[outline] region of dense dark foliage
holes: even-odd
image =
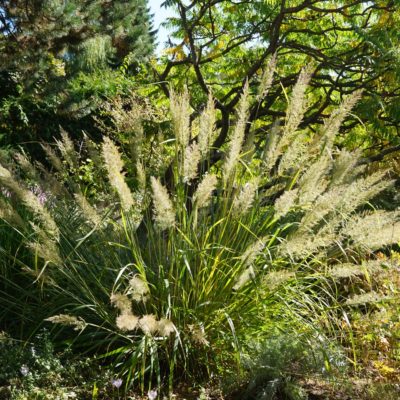
[[[83,130],[95,133],[93,117],[98,111],[99,103],[108,96],[112,96],[121,90],[121,83],[117,82],[120,75],[129,76],[139,73],[141,63],[147,59],[154,49],[154,33],[145,0],[117,1],[0,1],[0,143],[12,145],[41,140],[49,141],[58,134],[60,125],[74,134],[79,134]]]

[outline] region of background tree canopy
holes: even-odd
[[[301,125],[315,131],[345,96],[359,89],[363,89],[363,99],[342,127],[338,142],[349,148],[362,147],[373,160],[379,160],[385,155],[400,149],[399,118],[400,99],[399,12],[399,0],[334,2],[326,0],[257,1],[199,0],[188,1],[170,0],[162,4],[175,11],[176,17],[166,21],[172,34],[159,60],[152,58],[154,36],[145,0],[117,1],[70,1],[1,1],[0,25],[1,35],[0,81],[1,93],[0,139],[4,145],[52,139],[61,126],[75,136],[83,130],[98,138],[102,135],[93,121],[105,99],[130,96],[133,91],[151,98],[158,104],[163,101],[156,83],[161,86],[165,95],[169,96],[169,83],[178,88],[187,85],[192,93],[192,106],[197,114],[204,106],[210,90],[216,99],[221,135],[215,144],[218,148],[227,136],[241,92],[247,80],[253,92],[261,80],[269,59],[275,54],[278,73],[272,83],[272,88],[252,106],[250,120],[256,129],[258,143],[262,143],[273,121],[283,117],[287,102],[287,95],[284,88],[293,85],[302,67],[310,62],[315,69],[308,93],[309,108]],[[153,84],[139,90],[143,83]]]
[[[137,71],[140,64],[152,53],[154,33],[151,29],[150,17],[145,0],[117,1],[17,1],[0,1],[0,86],[1,128],[0,133],[6,143],[20,143],[27,140],[50,139],[59,131],[59,124],[73,133],[84,129],[90,131],[93,121],[90,114],[98,107],[99,99],[127,90],[127,82],[121,81],[120,70],[131,73]]]
[[[222,115],[223,135],[227,134],[231,115],[247,80],[255,87],[260,80],[268,58],[276,53],[278,76],[274,79],[272,89],[251,111],[251,121],[257,121],[258,133],[265,132],[275,117],[283,117],[286,102],[284,88],[293,84],[301,68],[311,62],[315,67],[309,95],[310,107],[302,124],[316,130],[335,105],[346,95],[363,88],[363,98],[355,112],[357,116],[351,116],[341,129],[342,139],[347,146],[369,148],[374,155],[374,161],[383,155],[400,149],[399,123],[400,93],[399,20],[400,14],[397,1],[351,1],[341,2],[325,0],[259,1],[196,0],[190,1],[169,0],[163,3],[167,7],[174,7],[177,16],[169,21],[168,25],[174,32],[164,56],[162,65],[155,68],[157,79],[162,82],[170,81],[176,84],[187,84],[194,95],[193,105],[196,110],[202,107],[210,90],[217,99],[217,107]],[[167,83],[162,83],[164,91],[168,93]]]

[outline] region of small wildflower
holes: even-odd
[[[118,379],[112,379],[111,383],[113,387],[117,388],[118,390],[121,387],[123,382],[121,378],[116,378]]]
[[[147,395],[149,400],[154,400],[156,399],[158,395],[157,390],[149,390]]]
[[[26,365],[22,365],[20,369],[20,371],[23,376],[27,376],[29,373],[29,369]]]

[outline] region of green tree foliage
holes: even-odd
[[[349,146],[371,148],[378,159],[382,150],[392,152],[400,149],[399,135],[400,79],[399,38],[399,1],[359,1],[302,0],[236,1],[219,0],[211,1],[195,0],[191,1],[169,0],[163,5],[175,9],[176,17],[169,20],[168,25],[173,31],[161,65],[156,70],[157,79],[162,82],[169,80],[177,84],[187,83],[194,94],[193,105],[198,111],[205,102],[209,91],[217,98],[217,107],[221,113],[222,137],[226,137],[233,110],[239,100],[240,94],[247,80],[253,88],[260,82],[268,58],[278,53],[278,76],[272,81],[272,88],[259,104],[253,107],[250,113],[250,119],[258,123],[260,136],[264,136],[273,118],[284,116],[285,102],[285,92],[283,88],[294,83],[302,66],[310,62],[314,62],[315,70],[311,83],[309,109],[302,124],[316,129],[344,96],[363,88],[363,99],[357,107],[357,117],[350,116],[341,129],[341,134],[353,132],[339,139]],[[163,89],[168,94],[168,87],[164,84]]]
[[[62,125],[73,133],[89,128],[94,124],[90,114],[98,107],[99,99],[125,91],[130,84],[127,75],[140,71],[140,64],[152,53],[154,45],[150,17],[145,0],[117,1],[0,1],[0,46],[1,128],[0,133],[8,143],[19,143],[25,140],[50,139],[59,130],[58,125]]]

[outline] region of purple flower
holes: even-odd
[[[149,390],[147,396],[148,394],[148,399],[151,400],[155,400],[157,397],[157,390]]]
[[[20,371],[23,376],[27,376],[29,372],[29,368],[25,365],[22,365],[20,369]]]
[[[37,198],[41,205],[45,205],[48,199],[48,195],[46,193],[40,186],[36,185],[30,189],[32,193],[36,195]]]
[[[123,382],[122,379],[118,378],[116,379],[114,379],[111,381],[112,385],[113,386],[118,389],[120,388]]]

